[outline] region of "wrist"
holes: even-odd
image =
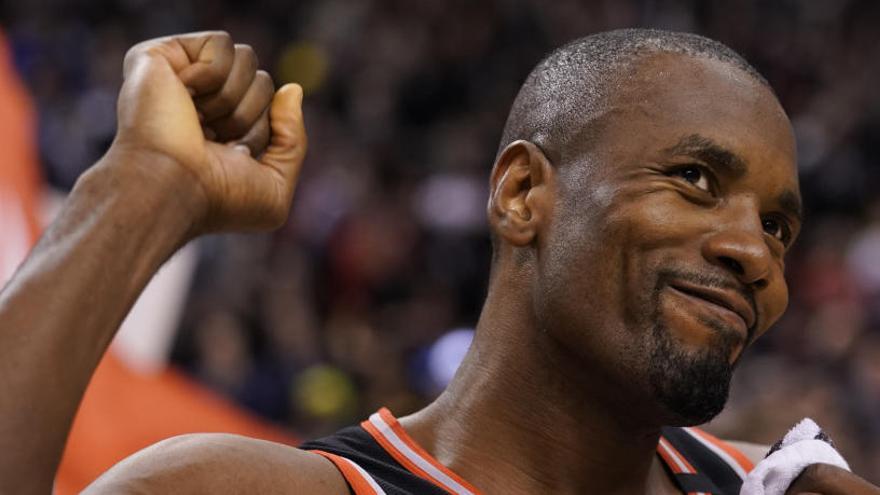
[[[59,218],[47,232],[49,242],[86,232],[91,244],[100,244],[122,257],[131,258],[133,274],[142,272],[151,274],[177,250],[198,235],[204,195],[188,183],[185,177],[175,178],[165,158],[147,153],[135,153],[113,147],[92,167],[78,179],[69,197],[63,213],[66,218]],[[83,225],[90,225],[87,231],[82,230]]]
[[[178,164],[173,158],[161,153],[114,143],[104,156],[77,181],[74,192],[82,191],[93,197],[118,198],[123,201],[119,206],[124,212],[137,216],[143,216],[145,226],[160,218],[169,233],[177,233],[181,245],[199,235],[208,207],[208,201],[203,189],[194,176],[184,167]]]

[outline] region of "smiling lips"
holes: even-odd
[[[756,322],[756,313],[752,306],[744,296],[733,290],[694,284],[683,281],[676,281],[670,284],[671,288],[691,299],[696,299],[698,303],[709,306],[713,312],[719,313],[726,319],[734,318],[743,325],[744,336],[748,336],[750,330]]]

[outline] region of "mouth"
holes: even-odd
[[[744,296],[733,290],[699,285],[683,281],[676,281],[669,284],[671,289],[702,305],[725,320],[728,320],[743,331],[744,337],[748,338],[757,319],[756,313],[752,305]]]

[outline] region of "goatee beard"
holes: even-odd
[[[649,379],[656,399],[666,409],[674,426],[687,426],[705,423],[721,412],[727,402],[732,375],[735,365],[728,361],[739,341],[735,333],[728,328],[716,328],[716,340],[704,352],[688,352],[675,342],[668,329],[657,323],[652,332],[652,346],[650,357]],[[712,327],[720,326],[714,322],[706,321],[702,323]]]

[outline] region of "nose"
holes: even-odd
[[[710,237],[706,239],[702,247],[703,255],[709,262],[725,268],[737,276],[741,283],[757,289],[762,289],[767,286],[773,259],[769,248],[765,240],[760,220],[756,214],[754,222],[739,221],[721,226]]]

